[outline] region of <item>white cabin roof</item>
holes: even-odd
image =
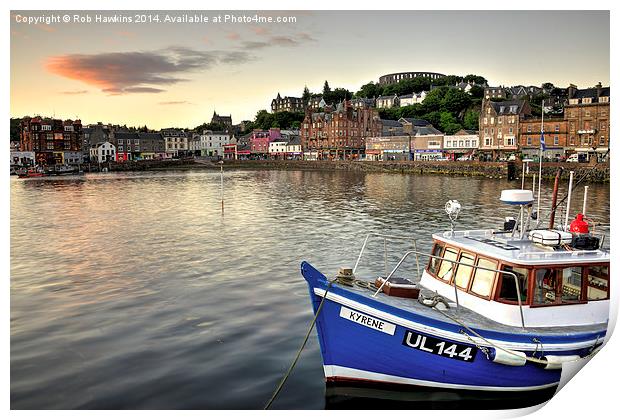
[[[519,265],[528,265],[533,266],[563,264],[573,264],[578,265],[610,262],[610,253],[606,250],[575,250],[571,251],[555,250],[535,244],[530,240],[512,237],[510,233],[498,232],[491,230],[472,230],[468,231],[458,231],[433,234],[433,239],[446,243],[460,249],[466,250],[495,259]]]

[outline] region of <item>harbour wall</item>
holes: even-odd
[[[285,160],[238,160],[236,161],[225,161],[223,165],[225,170],[236,169],[279,170],[327,170],[356,171],[370,173],[433,174],[441,175],[481,177],[503,179],[521,179],[522,164],[520,161],[510,162],[448,161],[395,161],[381,162],[359,161],[307,161]],[[219,170],[221,165],[214,161],[195,159],[180,159],[178,160],[150,160],[103,164],[111,171],[172,170],[206,169]],[[586,174],[589,182],[595,182],[606,183],[610,181],[610,168],[608,162],[590,163],[544,162],[542,170],[543,179],[554,179],[559,168],[563,169],[561,179],[569,179],[569,171],[574,171],[574,179],[578,180]],[[526,178],[531,179],[535,173],[538,177],[538,163],[530,162]],[[97,171],[97,166],[93,165],[90,170]]]

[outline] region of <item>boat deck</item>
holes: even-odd
[[[485,255],[499,260],[522,265],[532,265],[601,263],[610,262],[610,254],[608,250],[582,250],[562,251],[540,246],[527,239],[521,239],[504,232],[495,232],[491,230],[473,230],[469,231],[458,231],[452,232],[448,231],[437,234],[433,234],[433,238],[461,249],[465,249],[476,253]]]
[[[519,326],[512,326],[500,323],[479,314],[462,306],[456,308],[456,303],[448,300],[450,304],[450,308],[444,311],[439,310],[423,305],[416,299],[395,297],[380,293],[375,297],[372,297],[375,291],[355,285],[351,287],[338,285],[343,289],[351,291],[393,307],[424,316],[438,321],[450,323],[454,325],[460,325],[447,317],[455,318],[474,330],[483,330],[511,334],[522,334],[527,333],[544,335],[567,336],[578,334],[595,332],[604,330],[608,327],[606,323],[586,325],[565,326],[557,327],[529,327],[526,325],[525,329]],[[418,284],[421,291],[425,291],[434,292]],[[440,313],[445,312],[446,315]]]

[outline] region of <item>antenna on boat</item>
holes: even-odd
[[[461,207],[460,203],[456,200],[450,200],[446,202],[445,206],[445,210],[450,220],[451,224],[451,233],[453,233],[456,220],[461,209]]]
[[[540,223],[540,206],[541,190],[542,170],[543,150],[545,150],[544,131],[544,98],[541,105],[541,132],[539,152],[539,171],[538,180],[537,203],[537,208],[536,212],[537,216],[537,227]]]

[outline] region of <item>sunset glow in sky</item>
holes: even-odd
[[[305,84],[314,92],[320,91],[326,79],[332,87],[345,87],[352,91],[384,74],[402,71],[426,71],[460,75],[477,74],[486,77],[491,85],[540,84],[548,81],[562,87],[572,83],[585,88],[600,82],[609,85],[610,12],[508,11],[489,12],[409,11],[337,11],[243,12],[239,11],[163,12],[68,12],[12,11],[11,19],[11,116],[40,115],[82,119],[83,123],[105,122],[161,128],[170,126],[193,127],[210,119],[214,110],[223,115],[232,114],[234,124],[253,117],[259,109],[270,109],[271,99],[277,95],[301,96]],[[286,17],[291,23],[215,22],[215,17],[235,16]],[[178,23],[188,17],[206,16],[210,22]],[[122,22],[95,22],[97,16]],[[174,23],[163,23],[166,15],[178,21]],[[62,21],[65,14],[71,18],[69,24]],[[156,15],[161,22],[151,21]]]

